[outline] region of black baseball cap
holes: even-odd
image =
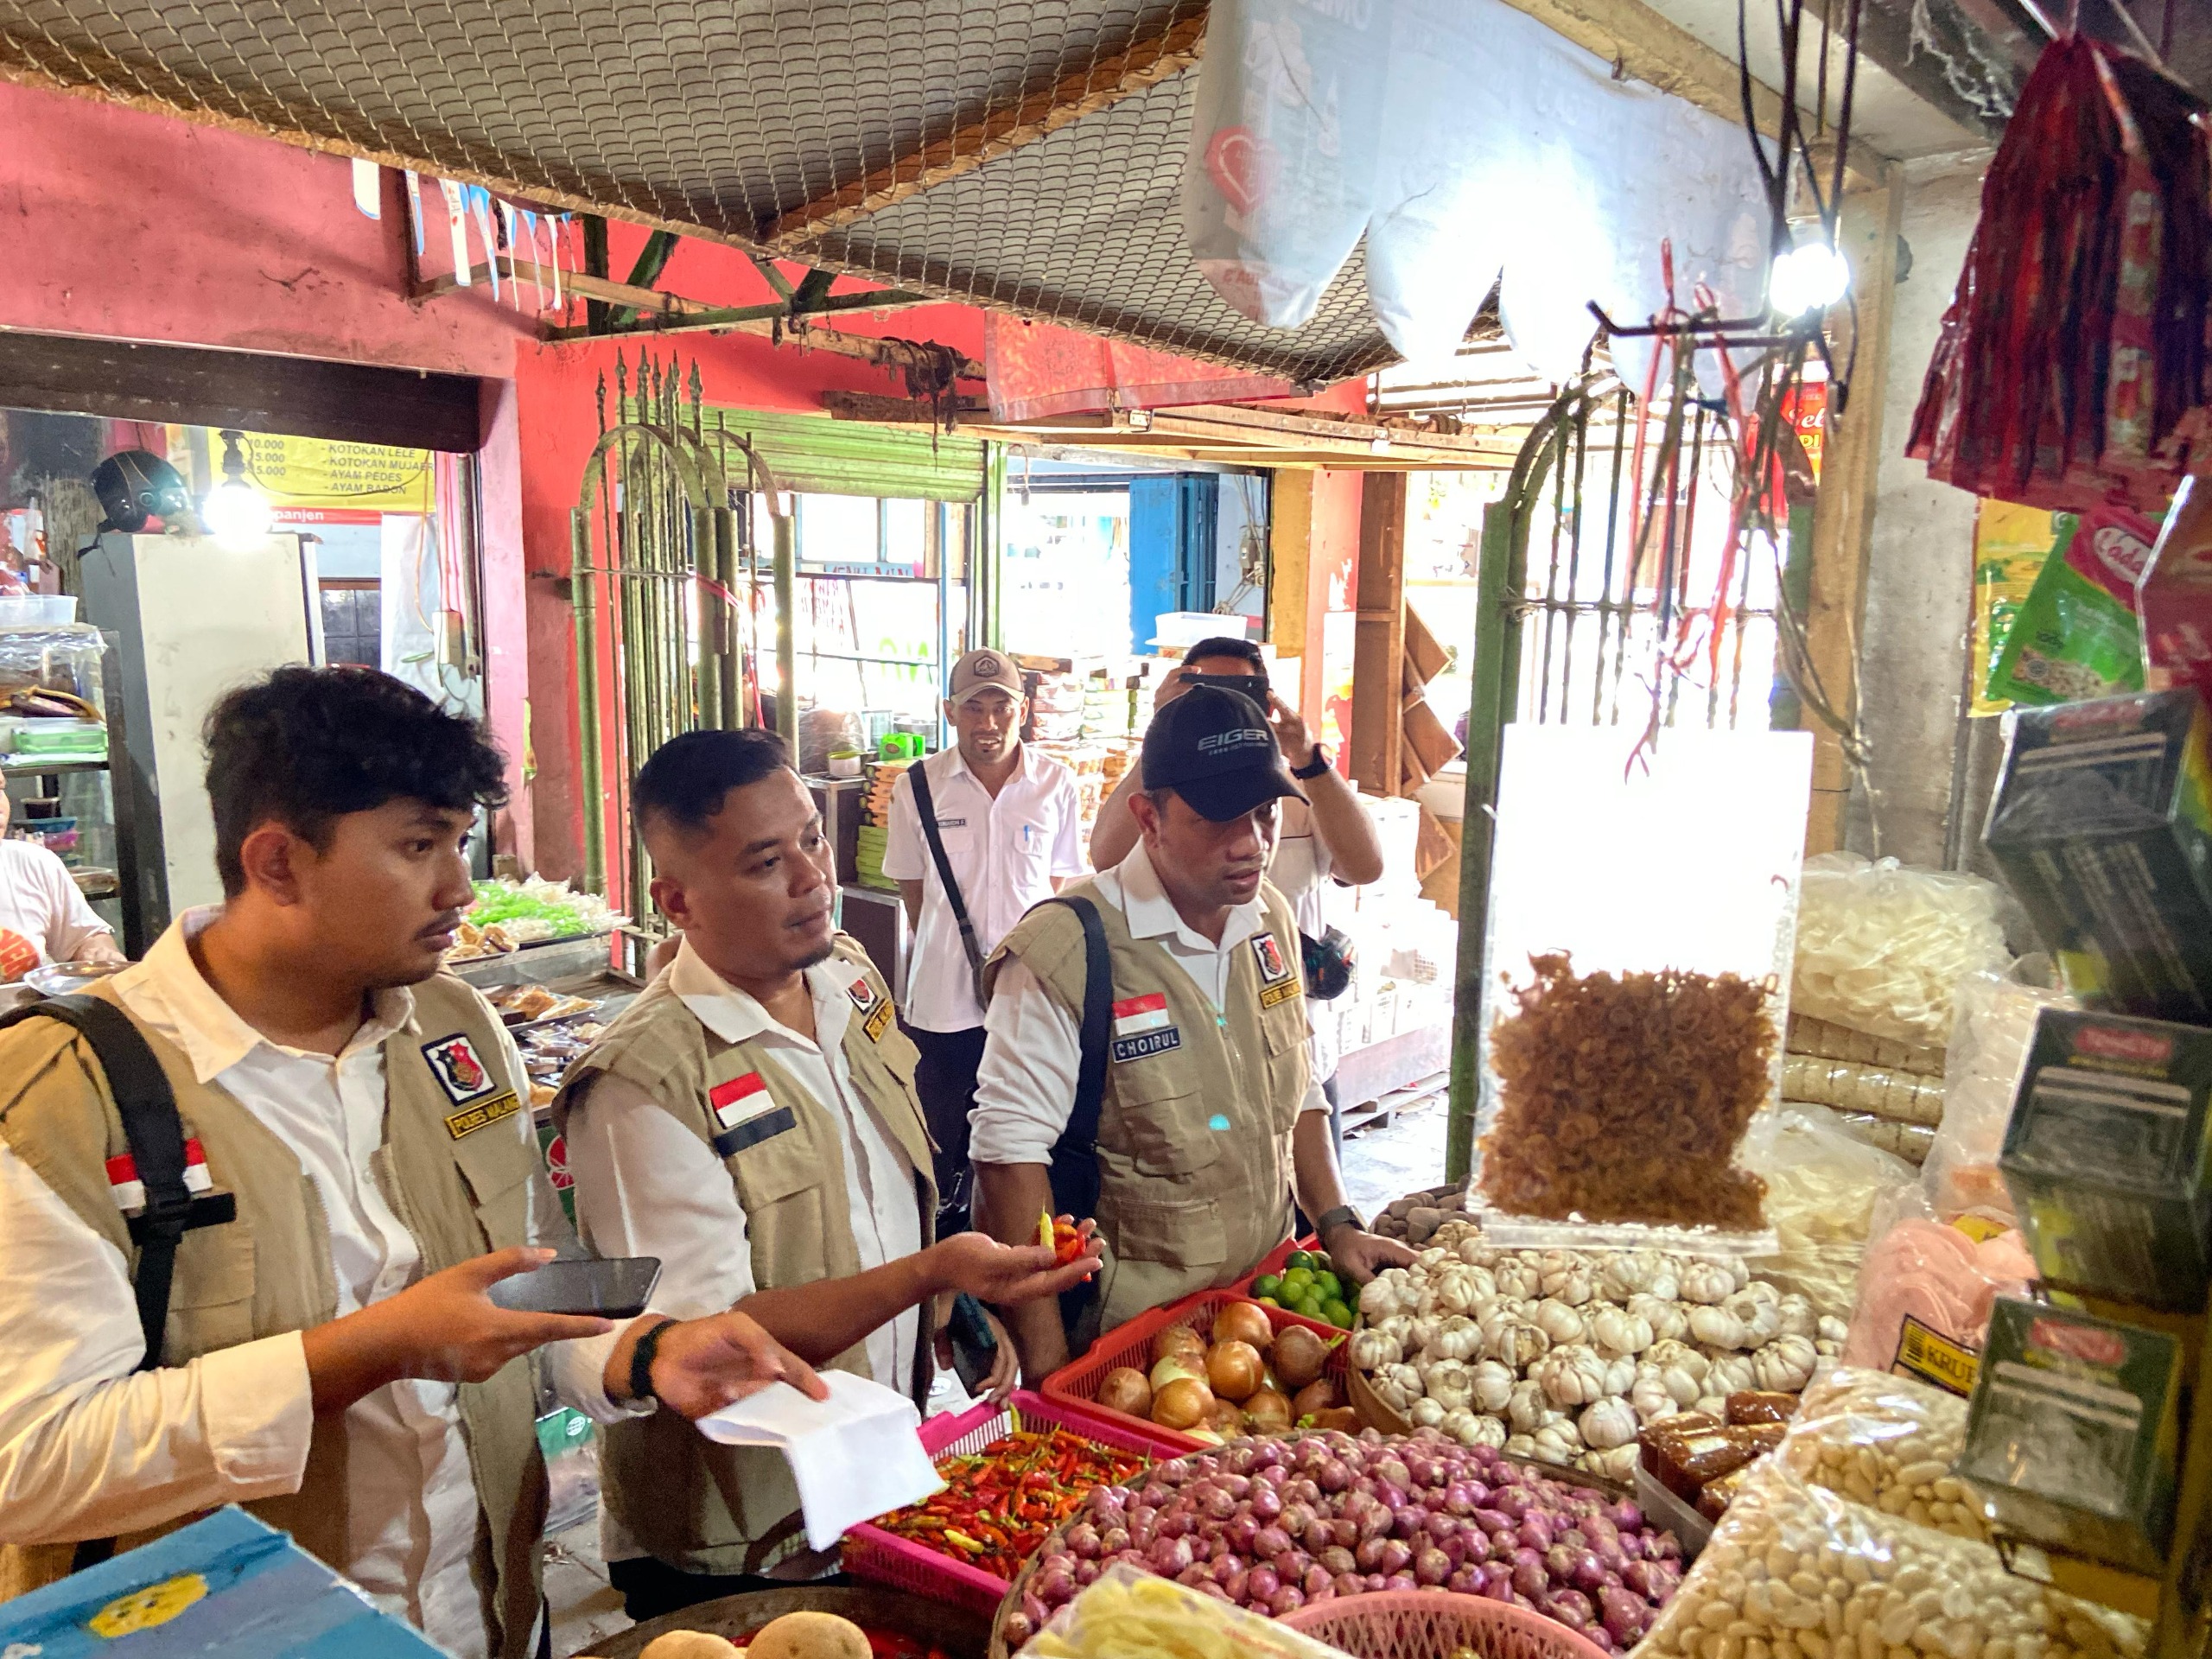
[[[1235,819],[1275,798],[1307,798],[1290,774],[1274,735],[1252,699],[1240,693],[1199,684],[1183,692],[1156,712],[1144,736],[1141,759],[1142,785],[1146,790],[1171,789],[1201,816],[1217,823]]]

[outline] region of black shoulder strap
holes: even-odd
[[[127,1224],[140,1253],[133,1283],[144,1347],[138,1370],[160,1368],[177,1246],[186,1230],[235,1219],[235,1197],[226,1192],[195,1200],[187,1185],[185,1134],[173,1091],[156,1057],[129,1016],[105,999],[76,994],[39,1002],[0,1014],[0,1029],[37,1016],[58,1020],[75,1028],[92,1046],[116,1103],[146,1204]]]
[[[943,844],[924,759],[907,768],[921,824],[938,878],[957,924],[970,970],[971,982],[979,1007],[986,1001],[982,982],[983,956],[957,881]]]
[[[75,1028],[92,1047],[116,1103],[146,1204],[127,1226],[141,1251],[133,1281],[144,1349],[137,1370],[153,1370],[161,1367],[177,1246],[186,1230],[236,1219],[235,1197],[226,1192],[194,1199],[186,1182],[187,1154],[182,1123],[169,1083],[152,1050],[130,1018],[111,1001],[75,994],[0,1013],[0,1029],[37,1017],[54,1018]],[[106,1560],[114,1553],[114,1538],[84,1540],[76,1548],[71,1570],[77,1573]]]
[[[1085,977],[1079,1033],[1079,1061],[1075,1096],[1068,1122],[1052,1147],[1049,1173],[1055,1211],[1080,1219],[1095,1215],[1101,1186],[1096,1146],[1105,1085],[1110,1036],[1113,992],[1110,950],[1096,905],[1085,896],[1057,896],[1039,902],[1063,905],[1077,914],[1084,934]],[[1071,1341],[1098,1287],[1089,1281],[1060,1295],[1063,1321]]]

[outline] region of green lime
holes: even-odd
[[[1344,1289],[1341,1282],[1333,1272],[1325,1269],[1316,1272],[1313,1281],[1315,1287],[1325,1300],[1338,1300],[1343,1298]]]
[[[1296,1311],[1310,1318],[1320,1318],[1324,1300],[1310,1287],[1300,1297],[1296,1306]]]
[[[1324,1306],[1323,1313],[1328,1323],[1340,1329],[1350,1329],[1353,1323],[1353,1316],[1348,1305],[1341,1300],[1332,1299]]]
[[[1286,1268],[1313,1270],[1319,1265],[1313,1254],[1304,1250],[1294,1250],[1287,1257]]]
[[[1250,1294],[1256,1299],[1262,1300],[1273,1298],[1281,1287],[1281,1281],[1280,1275],[1266,1274],[1258,1277],[1253,1282]]]

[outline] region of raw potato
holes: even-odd
[[[749,1659],[870,1659],[871,1650],[865,1631],[851,1621],[824,1611],[800,1611],[780,1617],[761,1629],[753,1638],[746,1650]]]
[[[641,1651],[640,1659],[734,1659],[742,1651],[723,1637],[703,1631],[672,1631],[652,1639]]]
[[[1936,1533],[1803,1483],[1778,1458],[1768,1458],[1749,1471],[1704,1553],[1637,1651],[1647,1659],[2140,1659],[2148,1635],[2142,1621],[2085,1603],[2005,1572],[1994,1548]]]

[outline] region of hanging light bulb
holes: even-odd
[[[1843,298],[1850,284],[1850,269],[1843,256],[1824,239],[1815,239],[1796,245],[1773,260],[1769,274],[1770,307],[1777,316],[1790,320],[1827,309]]]
[[[241,448],[242,431],[226,429],[219,433],[226,448],[221,466],[225,479],[203,498],[201,517],[210,534],[222,544],[235,547],[246,545],[267,535],[271,521],[270,504],[264,493],[248,480]]]

